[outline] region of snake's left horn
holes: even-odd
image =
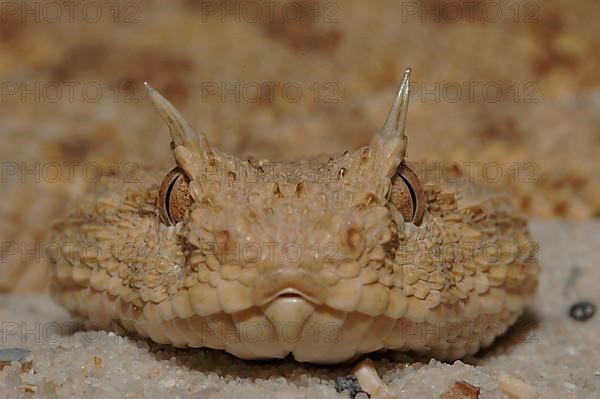
[[[184,146],[190,149],[199,150],[205,150],[209,148],[209,144],[207,138],[203,133],[195,131],[188,123],[174,106],[155,89],[145,81],[144,85],[152,102],[155,106],[162,118],[169,128],[170,132],[171,138],[175,146]]]

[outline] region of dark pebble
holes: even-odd
[[[20,348],[2,348],[0,351],[0,370],[9,365],[14,361],[21,363],[21,368],[25,370],[31,369],[32,364],[31,353],[29,350]]]
[[[575,320],[580,321],[586,321],[590,319],[594,316],[596,309],[596,305],[590,302],[585,301],[581,301],[574,304],[570,307],[569,312],[570,317]]]
[[[31,352],[28,350],[20,348],[2,348],[0,351],[0,363],[4,363],[9,364],[13,361],[19,362],[23,361],[31,355]]]
[[[372,397],[367,392],[363,391],[355,375],[347,375],[345,376],[341,376],[336,378],[335,383],[335,390],[339,393],[345,390],[348,391],[351,397],[354,398],[359,394],[362,393],[361,397],[365,396],[368,398]]]

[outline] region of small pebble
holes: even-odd
[[[21,371],[29,371],[33,366],[33,362],[31,359],[31,352],[26,349],[16,348],[4,348],[0,350],[0,370],[9,365],[13,362],[17,362],[21,364]]]
[[[362,390],[362,388],[358,381],[357,377],[353,375],[347,375],[345,376],[341,376],[336,378],[335,382],[335,386],[336,392],[340,393],[345,390],[349,392],[350,396],[357,399],[365,397],[370,398],[369,394]]]
[[[510,395],[515,398],[520,399],[534,399],[538,397],[536,388],[529,384],[517,378],[507,374],[502,374],[498,380],[498,385],[502,391]]]
[[[572,305],[569,310],[569,314],[572,319],[579,321],[586,321],[590,319],[594,316],[596,310],[596,306],[592,303],[587,301],[581,301]]]
[[[31,355],[31,352],[28,350],[20,348],[4,348],[0,350],[0,369],[11,364],[14,361],[22,363]]]
[[[473,385],[469,384],[464,381],[457,381],[451,388],[440,396],[440,399],[478,399],[480,394],[480,388]]]

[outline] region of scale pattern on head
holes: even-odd
[[[94,187],[57,231],[63,250],[56,262],[53,295],[68,308],[104,328],[114,322],[158,342],[183,346],[220,348],[244,359],[282,357],[291,352],[297,360],[325,363],[341,362],[355,355],[384,348],[425,352],[441,358],[458,358],[488,344],[515,320],[534,293],[538,271],[537,261],[530,256],[531,241],[524,218],[515,212],[508,198],[464,183],[422,182],[403,162],[408,144],[405,133],[410,74],[407,70],[384,127],[365,147],[322,162],[274,163],[263,160],[243,161],[210,146],[206,136],[193,130],[176,109],[154,89],[147,85],[150,98],[169,127],[176,166],[159,184],[151,170],[135,184],[120,185],[110,182]],[[454,337],[422,333],[453,324],[459,327]]]

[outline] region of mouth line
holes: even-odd
[[[301,300],[305,301],[309,303],[315,304],[315,298],[311,297],[310,295],[299,290],[294,288],[288,287],[275,292],[266,299],[265,303],[272,303],[279,300]]]
[[[276,296],[275,299],[284,298],[292,298],[290,299],[297,298],[302,298],[306,299],[301,294],[289,292],[286,292]]]
[[[325,302],[326,288],[314,275],[301,270],[293,269],[279,269],[261,276],[254,287],[252,293],[254,305],[261,306],[278,298],[301,298],[314,304],[322,304]]]

